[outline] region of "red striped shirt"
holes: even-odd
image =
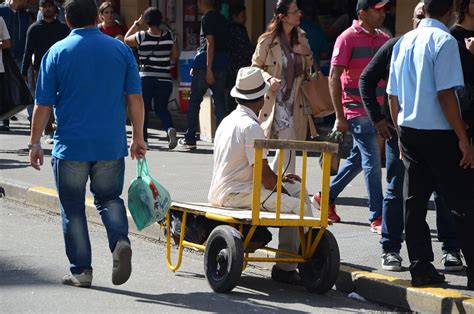
[[[359,80],[360,76],[377,51],[384,43],[390,39],[388,35],[377,29],[373,34],[369,33],[360,26],[358,21],[354,20],[352,26],[343,32],[337,39],[335,44],[331,61],[331,65],[342,66],[345,68],[341,76],[341,82],[343,91],[342,96],[342,102],[344,106],[344,113],[347,119],[350,119],[367,115],[362,103],[359,90]],[[383,102],[386,82],[382,81],[378,83],[377,94],[377,100],[381,105]]]

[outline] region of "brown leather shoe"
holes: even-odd
[[[272,280],[288,284],[297,285],[302,285],[302,281],[299,274],[296,270],[291,271],[287,271],[283,270],[276,265],[274,265],[272,269],[271,276]]]

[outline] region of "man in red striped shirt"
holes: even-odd
[[[377,138],[377,133],[370,120],[363,106],[358,86],[359,82],[359,77],[378,49],[388,40],[389,36],[377,29],[382,26],[385,16],[385,5],[390,1],[372,0],[359,0],[357,4],[358,20],[354,20],[352,25],[337,38],[333,51],[329,81],[331,96],[336,114],[335,129],[340,132],[351,132],[353,139],[353,146],[349,156],[342,167],[332,181],[330,188],[330,201],[329,218],[336,223],[341,220],[335,210],[335,200],[344,188],[364,169],[365,182],[368,193],[370,215],[371,231],[381,234],[381,226],[383,197],[381,179],[381,161]],[[378,100],[382,105],[385,89],[385,82],[380,82],[377,91]],[[315,194],[314,202],[320,202],[320,194]]]

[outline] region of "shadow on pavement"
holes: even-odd
[[[218,312],[231,310],[237,312],[252,311],[270,311],[274,312],[279,311],[284,311],[290,313],[304,313],[301,311],[294,311],[270,305],[265,305],[248,299],[257,297],[257,295],[252,295],[245,293],[219,294],[212,292],[175,293],[149,294],[124,290],[113,288],[96,286],[92,286],[91,289],[104,292],[125,295],[132,297],[137,298],[136,302],[167,306],[189,310],[207,311]],[[265,298],[270,302],[269,298]]]
[[[355,264],[346,262],[344,260],[344,262],[340,264],[351,267],[362,270],[371,272],[373,271],[377,271],[377,269],[375,268],[364,265]]]
[[[48,274],[48,272],[37,268],[28,269],[24,267],[25,261],[14,260],[12,257],[0,256],[0,287],[23,286],[30,286],[34,285],[38,286],[51,285],[58,285],[58,279],[47,278],[42,276],[41,274]]]
[[[341,221],[336,224],[347,225],[360,226],[364,227],[368,227],[371,225],[368,223],[353,221],[341,220]]]
[[[30,166],[31,165],[27,162],[24,162],[16,160],[8,159],[0,159],[0,170],[9,169],[25,168]]]
[[[239,312],[247,312],[268,311],[272,312],[283,311],[286,313],[304,313],[303,311],[291,309],[268,304],[271,302],[290,305],[297,304],[303,304],[321,309],[326,307],[331,309],[334,305],[334,299],[330,297],[337,292],[331,291],[324,295],[320,295],[309,293],[302,287],[288,285],[277,283],[268,278],[258,274],[254,276],[244,274],[241,278],[237,287],[230,294],[222,294],[210,292],[174,293],[150,294],[130,291],[107,287],[93,286],[91,288],[99,291],[131,296],[137,298],[137,302],[149,303],[185,309],[218,312],[224,311]],[[201,281],[203,280],[202,276],[187,272],[184,277]],[[359,311],[363,305],[359,305],[343,304],[344,308],[348,308],[352,307],[355,311]]]
[[[14,150],[6,150],[0,149],[0,154],[12,154],[20,156],[28,156],[29,154],[29,150],[26,148],[22,149]],[[45,156],[51,156],[52,150],[48,148],[43,148],[44,157]],[[26,144],[25,145],[26,147]]]
[[[352,206],[361,207],[368,207],[368,202],[367,198],[349,197],[338,197],[336,203],[338,205]]]

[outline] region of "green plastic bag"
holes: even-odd
[[[169,192],[156,180],[149,174],[148,164],[145,158],[137,160],[136,178],[132,180],[128,192],[128,207],[136,226],[139,231],[154,223],[162,221],[165,217],[171,205],[171,197]]]

